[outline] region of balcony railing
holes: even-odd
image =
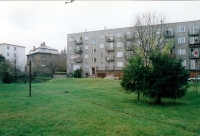
[[[105,46],[105,50],[108,52],[113,52],[114,51],[114,47],[109,46]]]
[[[188,41],[189,47],[199,47],[200,45],[200,41],[198,40],[196,40],[193,42]]]
[[[79,54],[81,54],[83,52],[82,48],[78,48],[80,49],[74,49],[74,53]]]
[[[189,58],[192,59],[199,58],[199,52],[192,52],[194,53],[189,53]]]
[[[130,45],[126,45],[124,46],[126,51],[131,51],[132,49]]]
[[[195,63],[194,65],[189,64],[189,70],[200,70],[200,64]]]
[[[174,36],[174,32],[172,31],[167,30],[166,32],[165,30],[164,37],[167,38],[173,38]]]
[[[131,36],[126,34],[125,37],[125,39],[126,41],[130,41],[131,40]]]
[[[114,36],[108,36],[104,39],[108,42],[114,42],[115,38],[114,40]]]
[[[105,66],[105,70],[115,70],[115,66]]]
[[[192,31],[189,30],[188,33],[189,36],[198,36],[199,34],[199,29],[195,29]]]
[[[175,54],[169,54],[169,57],[174,58],[175,56]]]
[[[131,59],[130,58],[134,55],[131,54],[129,55],[125,55],[125,60]]]
[[[83,62],[83,58],[82,57],[80,58],[75,58],[74,61],[76,63],[82,63]]]
[[[74,44],[78,45],[82,45],[83,44],[83,40],[81,39],[79,40],[74,40]]]
[[[106,59],[109,63],[110,62],[115,60],[115,56],[105,56],[105,61]]]

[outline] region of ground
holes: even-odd
[[[199,115],[200,111],[200,94],[192,89],[194,89],[191,82],[190,87],[185,97],[178,99],[175,101],[171,99],[163,99],[166,105],[162,106],[153,106],[149,105],[150,100],[146,98],[142,98],[141,101],[137,101],[137,94],[126,94],[120,85],[120,80],[104,79],[55,79],[45,83],[36,83],[32,84],[32,97],[29,97],[29,84],[4,84],[0,83],[0,135],[76,135],[87,135],[103,135],[113,136],[118,135],[170,135],[191,136],[200,134],[200,119]]]

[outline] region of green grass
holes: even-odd
[[[29,84],[6,84],[0,83],[0,135],[60,135],[89,136],[100,135],[105,136],[128,135],[132,136],[139,135],[165,136],[172,135],[187,136],[200,135],[200,86],[198,93],[193,90],[192,83],[185,97],[184,97],[175,101],[170,99],[163,99],[165,106],[151,106],[148,104],[151,100],[142,97],[141,101],[137,101],[137,94],[126,94],[121,87],[119,80],[93,79],[82,79],[60,79],[50,80],[49,82],[32,84],[32,97],[29,97]]]

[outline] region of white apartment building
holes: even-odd
[[[16,45],[4,43],[1,43],[0,46],[0,54],[2,54],[5,58],[11,62],[12,62],[21,68],[22,71],[26,70],[25,69],[25,47],[23,46]]]

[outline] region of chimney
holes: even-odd
[[[35,46],[33,46],[33,50],[35,51]]]
[[[45,47],[45,42],[43,42],[43,46]]]

